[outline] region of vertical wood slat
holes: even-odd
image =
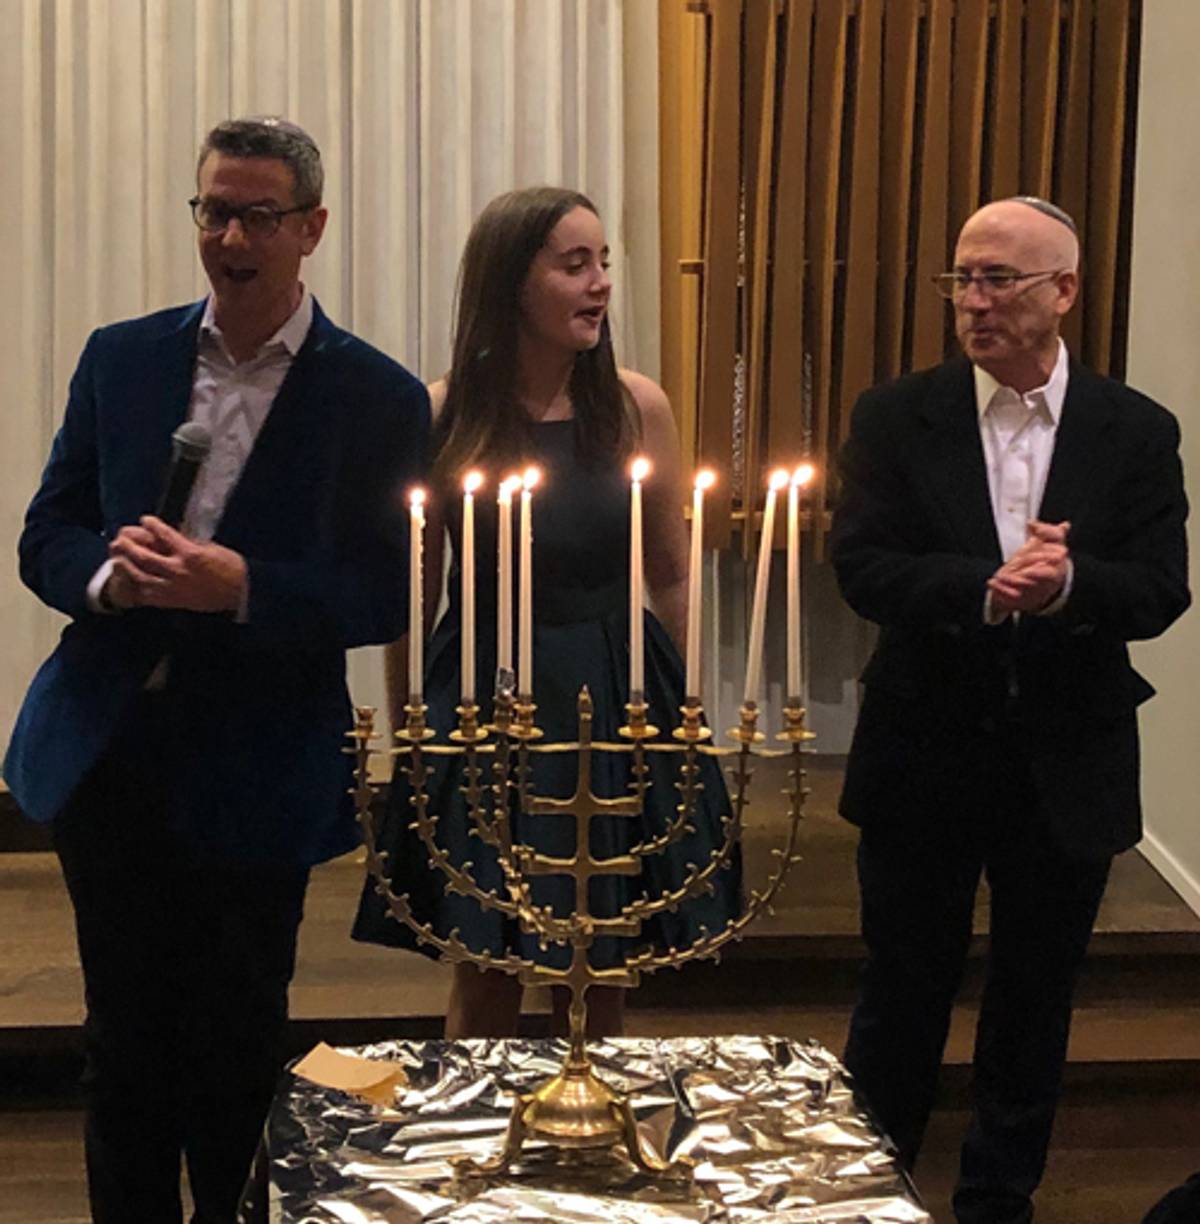
[[[1109,0],[1097,9],[1094,39],[1093,80],[1106,82],[1109,87],[1096,91],[1092,103],[1089,177],[1092,199],[1084,241],[1086,250],[1093,254],[1088,267],[1089,294],[1083,320],[1083,359],[1091,367],[1107,374],[1111,369],[1116,272],[1116,253],[1120,214],[1123,153],[1125,95],[1129,44],[1130,0]]]
[[[917,211],[917,239],[914,272],[912,366],[918,368],[937,364],[943,356],[947,309],[930,284],[930,278],[945,269],[947,256],[947,187],[950,159],[951,40],[953,0],[930,0],[927,11],[925,69],[920,168],[920,193]]]
[[[685,77],[693,103],[684,116],[686,123],[684,134],[690,145],[684,165],[683,187],[687,206],[682,212],[682,255],[676,271],[680,277],[682,321],[677,341],[688,358],[682,365],[680,394],[687,405],[689,449],[686,453],[695,456],[700,454],[699,427],[699,353],[703,285],[703,189],[705,114],[703,84],[707,69],[707,27],[703,16],[691,14],[685,33]],[[706,518],[706,533],[712,530]]]
[[[742,122],[742,211],[745,230],[745,274],[749,274],[756,236],[754,228],[758,219],[757,202],[761,185],[770,194],[769,172],[770,144],[763,150],[762,134],[765,122],[773,122],[772,106],[773,90],[768,83],[773,80],[774,52],[775,0],[752,0],[743,6],[743,47],[741,60]],[[768,179],[763,183],[760,166],[765,155],[768,165]]]
[[[799,456],[805,444],[804,387],[804,295],[807,276],[804,261],[804,220],[806,204],[809,109],[809,80],[811,68],[813,0],[790,0],[786,8],[781,60],[783,72],[777,142],[774,233],[772,245],[771,336],[767,415],[767,452],[773,456]]]
[[[844,317],[849,325],[845,328],[841,376],[839,437],[844,436],[853,400],[875,380],[876,294],[879,281],[879,227],[880,135],[883,40],[883,0],[860,0],[854,65],[855,97],[853,128],[851,136],[849,209],[844,284]]]
[[[772,461],[789,460],[805,436],[801,397],[812,388],[814,459],[825,469],[842,437],[853,398],[865,385],[942,357],[949,336],[943,308],[930,295],[926,277],[941,269],[964,218],[987,198],[1022,192],[1050,197],[1076,215],[1089,265],[1082,305],[1065,320],[1067,342],[1092,365],[1108,368],[1123,317],[1114,306],[1127,202],[1126,98],[1136,5],[1130,0],[743,0],[736,12],[747,21],[736,67],[737,92],[722,91],[725,105],[741,105],[743,144],[722,166],[740,181],[722,183],[714,164],[716,110],[706,130],[708,205],[702,248],[705,259],[704,337],[696,360],[710,392],[701,402],[699,432],[708,432],[718,462],[733,444],[732,416],[710,396],[715,370],[730,376],[739,352],[747,367],[745,508],[752,511],[760,495],[759,441]],[[711,106],[725,64],[716,36],[725,0],[677,0],[682,7],[709,10],[707,78]],[[729,321],[729,304],[737,302],[737,267],[720,266],[721,256],[737,259],[736,191],[745,192],[744,329]],[[785,15],[773,50],[766,30],[778,11]],[[725,304],[714,304],[713,286],[725,276]],[[777,130],[771,131],[771,97],[778,98]],[[711,343],[723,318],[722,344]],[[725,202],[710,192],[724,185]]]
[[[697,426],[696,367],[698,352],[698,273],[693,269],[701,254],[700,219],[702,192],[703,115],[699,114],[703,77],[696,74],[694,55],[687,54],[705,20],[699,15],[685,12],[680,0],[659,0],[659,35],[664,45],[678,50],[675,54],[660,56],[659,124],[660,242],[661,381],[679,423],[683,454],[689,458],[695,455]]]
[[[752,508],[758,499],[762,425],[766,410],[765,399],[769,286],[769,250],[771,226],[776,73],[777,25],[774,0],[768,3],[750,4],[746,10],[743,130],[743,221],[745,237],[742,304],[745,377],[743,416],[744,505]],[[753,532],[742,532],[742,552],[748,558]]]
[[[704,247],[705,259],[701,325],[698,405],[698,457],[722,468],[728,476],[732,437],[737,305],[739,188],[740,0],[709,0],[709,71],[706,122],[704,185]],[[727,545],[731,534],[732,480],[720,480],[710,494],[714,545]]]
[[[992,199],[1018,194],[1020,175],[1022,100],[1022,20],[1023,0],[998,0],[994,27],[995,61],[991,93],[991,153],[988,193]]]
[[[841,137],[844,109],[848,8],[847,0],[824,0],[817,8],[814,32],[812,96],[825,99],[828,109],[820,122],[813,125],[809,149],[810,204],[806,237],[808,256],[808,312],[811,322],[813,409],[813,456],[817,469],[813,504],[824,504],[831,456],[830,410],[834,354],[834,313],[840,174]]]
[[[880,272],[877,363],[876,377],[883,380],[897,376],[902,370],[913,154],[919,0],[893,0],[885,7],[883,92],[884,100],[880,185]]]
[[[685,57],[679,53],[659,55],[659,97],[660,267],[660,324],[662,334],[660,380],[678,418],[684,456],[691,454],[694,448],[694,405],[684,399],[682,369],[686,359],[683,338],[682,285],[680,263],[684,256],[683,215],[689,204],[683,170],[685,149],[691,147],[683,114],[691,109],[693,93],[684,83]],[[683,45],[685,16],[677,0],[658,0],[659,37],[663,45],[677,50]]]
[[[949,223],[952,236],[981,202],[982,188],[983,132],[986,103],[988,25],[988,0],[957,0],[954,26],[949,196]]]
[[[1094,17],[1092,0],[1074,0],[1071,6],[1067,35],[1067,75],[1064,84],[1065,109],[1060,129],[1056,157],[1058,171],[1055,198],[1074,218],[1081,234],[1087,234],[1090,189],[1088,184],[1089,144],[1089,103],[1092,82],[1091,51]],[[1085,266],[1079,302],[1063,321],[1062,334],[1072,353],[1081,354],[1082,320],[1089,302],[1088,269],[1092,254],[1084,249]]]
[[[1020,183],[1020,192],[1049,199],[1052,193],[1052,174],[1058,93],[1059,57],[1061,37],[1061,0],[1027,0],[1025,20],[1026,60]]]

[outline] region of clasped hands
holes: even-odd
[[[210,541],[193,541],[155,516],[143,516],[137,525],[125,525],[108,547],[113,569],[104,589],[104,597],[116,608],[151,607],[202,612],[237,611],[241,605],[247,574],[246,562],[239,553]]]
[[[1046,608],[1062,593],[1069,571],[1069,551],[1066,540],[1071,524],[1066,521],[1054,524],[1031,520],[1028,525],[1026,542],[988,579],[992,610],[1002,613],[1024,612],[1036,613]]]

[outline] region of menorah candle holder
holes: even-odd
[[[425,706],[410,707],[390,755],[402,757],[410,786],[414,828],[448,889],[515,920],[542,943],[569,947],[570,964],[559,970],[513,954],[475,953],[452,931],[444,937],[414,916],[407,894],[394,893],[387,878],[386,853],[378,850],[371,804],[377,790],[368,779],[376,711],[359,706],[351,739],[356,762],[352,794],[364,836],[368,870],[391,915],[448,960],[514,974],[524,986],[562,986],[570,991],[568,1052],[558,1074],[515,1102],[503,1146],[492,1160],[463,1163],[462,1173],[496,1173],[511,1166],[529,1137],[565,1150],[622,1149],[639,1169],[665,1177],[691,1177],[687,1159],[666,1160],[643,1143],[629,1101],[597,1076],[586,1052],[587,991],[596,986],[634,988],[643,974],[715,957],[769,907],[794,862],[806,795],[804,754],[812,734],[804,728],[805,710],[795,701],[785,709],[784,749],[764,749],[756,705],[744,704],[732,747],[711,745],[699,700],[689,698],[672,742],[658,742],[644,701],[629,704],[621,744],[592,741],[592,700],[585,687],[577,696],[578,740],[567,743],[542,742],[532,700],[501,689],[496,698],[492,724],[482,728],[474,704],[459,707],[460,723],[447,744],[430,743],[435,734],[424,724]],[[634,947],[618,967],[593,968],[587,954],[596,938],[613,935],[636,941],[647,921],[709,891],[717,873],[732,863],[744,826],[754,756],[791,757],[787,831],[761,890],[751,890],[741,913],[718,932],[706,931],[686,948]],[[702,866],[690,865],[680,885],[658,896],[637,898],[613,916],[593,916],[588,907],[588,882],[594,875],[640,875],[641,863],[689,834],[702,787],[700,769],[702,756],[733,757],[730,815],[724,817],[722,841]],[[470,863],[456,864],[437,840],[437,814],[429,812],[427,756],[449,754],[463,757],[463,791],[476,834],[495,850],[503,876],[503,891],[483,888],[473,877]],[[641,817],[645,805],[649,752],[679,757],[677,813],[659,835],[635,845],[625,854],[597,859],[590,852],[589,825],[595,816]],[[553,816],[575,820],[575,853],[568,859],[543,855],[531,845],[513,841],[512,810],[527,820]],[[575,794],[565,798],[539,796],[533,790],[531,759],[536,752],[572,752],[579,756]],[[593,754],[622,753],[632,756],[630,794],[609,799],[592,793]],[[566,875],[575,880],[576,909],[563,916],[533,902],[531,880],[543,875]],[[484,784],[484,763],[490,760],[491,782]]]

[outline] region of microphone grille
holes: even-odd
[[[212,439],[209,430],[197,422],[189,421],[180,425],[175,431],[172,437],[175,448],[178,454],[192,462],[201,462],[211,450]]]

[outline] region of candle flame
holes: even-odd
[[[499,494],[502,500],[511,500],[512,495],[522,487],[522,478],[516,474],[511,474],[502,480],[499,486]]]
[[[521,483],[526,491],[532,490],[540,481],[540,470],[536,467],[531,466],[526,468],[521,479]]]
[[[776,469],[771,474],[769,479],[768,486],[771,490],[779,490],[785,487],[789,483],[790,475],[785,469]]]
[[[649,474],[651,469],[651,465],[648,459],[642,455],[634,460],[631,466],[631,477],[634,482],[643,482]]]
[[[463,480],[463,488],[465,493],[469,495],[474,493],[482,486],[484,478],[482,473],[478,471],[471,471],[466,474]]]
[[[696,474],[694,484],[696,488],[703,491],[712,487],[716,481],[716,473],[711,469],[703,469]]]
[[[807,486],[813,479],[815,475],[815,469],[813,465],[808,463],[804,463],[797,468],[792,474],[791,479],[791,484],[800,487]]]
[[[411,490],[409,495],[410,505],[413,509],[417,509],[423,506],[426,500],[426,491],[422,488],[417,487]]]

